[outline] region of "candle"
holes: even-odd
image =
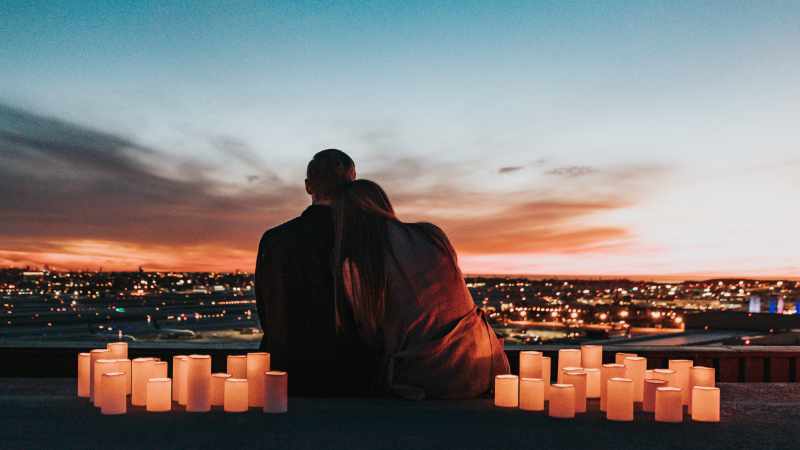
[[[232,378],[247,378],[247,355],[227,355],[227,362],[226,373],[230,374]]]
[[[106,415],[117,415],[127,413],[126,375],[122,372],[115,371],[102,373],[100,390],[95,397],[101,397],[100,404],[101,414]]]
[[[633,421],[633,383],[632,379],[615,377],[608,380],[608,393],[606,419],[613,421]]]
[[[519,378],[541,378],[542,362],[542,353],[537,351],[520,351],[519,356]]]
[[[646,412],[655,412],[656,396],[656,392],[658,388],[667,386],[667,382],[661,379],[646,379],[644,382],[644,396],[642,406],[642,410]],[[681,395],[679,391],[677,395]]]
[[[89,375],[90,385],[89,383],[90,391],[90,399],[94,405],[95,376],[94,375],[95,364],[98,359],[109,359],[105,357],[110,352],[106,349],[95,349],[90,351],[90,371]]]
[[[663,380],[667,383],[664,387],[678,387],[677,376],[677,372],[672,369],[655,369],[653,372],[653,378]]]
[[[656,422],[666,422],[679,423],[683,421],[683,410],[681,389],[676,387],[660,387],[656,389],[655,398],[655,418]]]
[[[269,353],[259,352],[247,353],[247,362],[248,396],[249,406],[254,407],[264,407],[264,373],[270,370],[270,357]]]
[[[582,367],[587,368],[593,368],[599,370],[602,365],[603,348],[602,345],[583,345],[580,347],[581,353],[581,363]]]
[[[675,370],[676,387],[681,388],[682,399],[683,405],[689,405],[690,397],[691,392],[689,388],[690,376],[690,369],[693,365],[693,360],[668,360],[668,367],[670,369]]]
[[[654,374],[653,370],[649,370],[649,369],[645,371],[645,375],[644,378],[645,380],[652,379],[654,378]]]
[[[224,406],[224,401],[225,385],[226,379],[231,378],[231,375],[226,373],[213,373],[211,380],[211,406]]]
[[[563,378],[564,380],[564,384],[572,384],[575,388],[575,392],[574,396],[575,402],[575,413],[582,413],[586,412],[587,401],[586,400],[586,391],[587,379],[586,372],[580,369],[578,370],[565,370]]]
[[[123,372],[125,374],[126,388],[126,395],[130,395],[132,390],[131,369],[131,359],[117,359],[117,371]]]
[[[512,407],[514,408],[518,406],[519,396],[518,377],[515,375],[497,375],[495,378],[495,392],[494,405],[500,407]]]
[[[248,380],[243,378],[228,378],[225,380],[224,403],[224,412],[246,412],[248,409]]]
[[[147,357],[132,359],[132,387],[131,404],[135,406],[146,406],[147,382],[152,376],[154,366],[157,361],[153,358]]]
[[[95,361],[94,368],[94,374],[93,385],[94,395],[93,404],[97,407],[101,407],[103,398],[101,394],[102,390],[102,375],[106,373],[118,372],[117,367],[116,360],[112,359],[99,359]]]
[[[114,342],[112,343],[108,343],[106,348],[110,351],[111,359],[128,359],[128,342]]]
[[[286,372],[278,371],[269,371],[265,373],[265,384],[264,395],[265,393],[263,412],[268,413],[285,413],[288,409],[288,376]]]
[[[575,418],[575,387],[570,384],[558,384],[551,384],[550,397],[548,404],[548,416],[556,418]]]
[[[615,363],[618,364],[624,364],[624,359],[627,357],[637,357],[638,355],[634,353],[628,353],[618,352],[616,353],[615,354]]]
[[[692,390],[691,412],[692,420],[700,422],[720,422],[720,391],[718,387],[700,386],[694,386]]]
[[[544,391],[544,397],[546,401],[549,397],[549,392],[551,381],[551,357],[542,356],[542,376]]]
[[[186,380],[186,412],[206,412],[210,411],[211,380],[211,359],[209,355],[190,355],[188,361]]]
[[[544,411],[544,384],[542,379],[538,378],[519,378],[519,405],[520,409],[528,411]]]
[[[581,351],[577,349],[560,349],[558,353],[557,370],[557,383],[562,383],[563,377],[563,369],[566,367],[582,367],[581,362]]]
[[[586,374],[586,397],[592,399],[600,397],[600,369],[596,368],[587,368],[583,369]]]
[[[172,382],[170,378],[164,377],[155,377],[149,379],[147,382],[146,393],[146,410],[149,412],[166,412],[171,410],[171,400]]]
[[[168,378],[168,363],[165,361],[155,361],[152,368],[151,378]]]
[[[715,372],[714,368],[701,366],[693,366],[690,370],[690,376],[689,389],[691,390],[696,386],[711,387],[715,387]],[[688,404],[690,412],[692,409],[692,394],[690,397],[689,404]]]
[[[624,377],[625,373],[625,366],[622,364],[604,364],[601,368],[600,398],[600,411],[606,411],[607,407],[608,391],[607,392],[608,384],[608,380],[615,377],[620,378]]]
[[[633,397],[635,402],[642,402],[644,393],[644,375],[646,368],[647,360],[643,357],[629,357],[624,358],[625,372],[625,378],[631,379],[633,384]]]
[[[77,371],[78,375],[77,380],[77,393],[78,397],[83,397],[85,398],[90,397],[90,373],[91,357],[90,353],[79,353],[78,358],[78,367]]]
[[[188,355],[178,355],[173,358],[173,400],[178,402],[182,406],[186,406],[186,379],[188,363]]]

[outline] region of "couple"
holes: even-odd
[[[267,231],[260,241],[256,266],[255,285],[259,316],[264,333],[261,349],[270,352],[274,369],[291,372],[290,394],[295,395],[370,395],[393,394],[408,398],[466,398],[479,396],[489,391],[495,375],[509,372],[508,362],[498,339],[471,297],[457,263],[455,252],[444,232],[430,223],[405,223],[398,219],[384,190],[374,182],[356,178],[353,160],[341,150],[329,149],[318,152],[308,164],[305,185],[313,203],[299,217]]]

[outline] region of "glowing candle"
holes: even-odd
[[[538,378],[519,378],[519,405],[520,409],[528,411],[544,411],[544,384],[542,379]]]
[[[656,396],[656,392],[658,388],[667,386],[667,382],[660,379],[648,379],[644,381],[644,396],[642,404],[642,410],[646,412],[655,412]],[[677,395],[680,395],[679,391]]]
[[[130,359],[117,359],[117,371],[123,372],[125,374],[126,388],[126,395],[130,395],[132,390],[132,381],[131,376],[132,368],[132,364]]]
[[[690,379],[690,370],[693,365],[693,360],[668,360],[668,368],[676,371],[675,379],[677,383],[675,387],[681,388],[682,402],[685,406],[689,404],[691,391],[689,387]]]
[[[77,393],[78,397],[83,397],[85,398],[90,397],[90,372],[91,357],[90,353],[79,353],[78,358],[78,362]]]
[[[224,401],[225,385],[226,379],[231,378],[231,375],[226,373],[213,373],[211,381],[211,406],[224,406]]]
[[[210,408],[211,384],[211,359],[209,355],[189,355],[186,379],[186,388],[187,392],[186,399],[186,412],[208,412]]]
[[[559,383],[551,385],[550,396],[548,404],[548,416],[556,418],[575,418],[575,387],[570,384],[557,384]]]
[[[625,371],[625,378],[631,379],[633,384],[633,397],[635,402],[642,402],[644,393],[644,376],[647,362],[646,358],[640,357],[627,357],[624,359]]]
[[[584,368],[593,368],[599,370],[602,365],[603,348],[602,345],[583,345],[580,347],[581,353],[581,366]]]
[[[112,343],[108,343],[106,348],[109,350],[111,356],[110,359],[128,359],[128,342],[114,342]]]
[[[549,397],[549,391],[551,383],[551,357],[542,356],[542,376],[544,391],[544,397],[546,401]]]
[[[715,368],[699,366],[693,366],[690,370],[690,378],[689,389],[691,390],[696,386],[711,387],[715,387]],[[690,412],[692,409],[692,396],[690,396],[689,407]]]
[[[537,351],[520,351],[519,356],[519,378],[541,378],[542,362],[542,353]]]
[[[637,357],[638,355],[634,353],[628,353],[618,352],[616,353],[615,354],[615,363],[618,364],[624,364],[624,359],[627,357]]]
[[[560,349],[558,353],[557,370],[557,383],[562,383],[563,379],[563,369],[566,367],[582,367],[581,362],[581,351],[577,349]]]
[[[676,387],[660,387],[656,389],[655,398],[655,418],[656,422],[666,422],[679,423],[683,421],[683,410],[681,389]]]
[[[230,374],[232,378],[247,378],[247,355],[227,355],[227,362],[226,373]]]
[[[600,397],[600,369],[596,368],[586,368],[582,370],[586,373],[586,396],[591,399]]]
[[[90,382],[89,386],[90,390],[90,399],[94,405],[95,399],[94,401],[95,378],[94,374],[95,364],[98,359],[109,359],[105,357],[110,353],[107,349],[95,349],[90,351],[90,369],[89,378]]]
[[[101,387],[95,398],[101,397],[100,404],[101,414],[106,415],[114,415],[125,414],[127,410],[127,405],[126,384],[125,380],[126,376],[123,372],[107,372],[102,374],[101,379]]]
[[[151,378],[168,378],[168,363],[165,361],[155,361],[152,369]]]
[[[677,376],[677,372],[672,369],[654,369],[653,372],[653,378],[663,380],[667,383],[664,387],[678,387]]]
[[[132,362],[132,387],[131,404],[135,406],[146,406],[147,382],[152,376],[154,366],[157,361],[153,358],[146,357],[144,358],[135,358]]]
[[[720,422],[720,391],[718,387],[700,386],[694,386],[692,390],[691,412],[692,420],[699,422]]]
[[[254,407],[264,407],[264,373],[270,370],[270,357],[269,353],[259,352],[247,353],[247,362],[248,396],[249,406]]]
[[[604,364],[601,369],[600,398],[600,411],[606,411],[607,407],[608,393],[608,380],[611,378],[622,378],[625,374],[625,366],[622,364]]]
[[[288,376],[286,372],[278,371],[267,371],[265,375],[264,401],[263,412],[268,413],[285,413],[288,409]]]
[[[654,378],[654,374],[653,370],[649,370],[649,369],[645,371],[644,380],[652,379]]]
[[[631,379],[614,377],[608,380],[608,393],[606,419],[613,421],[633,421],[633,383]]]
[[[225,380],[224,395],[224,412],[246,412],[248,409],[248,380],[243,378],[228,378]]]
[[[575,413],[582,413],[586,412],[587,401],[586,400],[586,388],[587,380],[586,371],[580,370],[565,370],[563,378],[565,384],[572,384],[575,389],[574,400],[575,398]]]
[[[500,407],[518,407],[519,401],[519,394],[518,377],[515,375],[497,375],[495,378],[495,392],[494,405]]]
[[[162,377],[154,377],[147,380],[146,409],[149,412],[166,412],[171,410],[172,403],[171,398],[172,384],[170,378]]]
[[[173,358],[173,400],[178,402],[182,406],[186,406],[186,379],[188,363],[188,355],[178,355]]]
[[[101,408],[103,397],[100,393],[102,392],[102,375],[106,373],[118,372],[116,360],[112,359],[97,359],[94,364],[94,375],[93,384],[94,394],[93,405]]]

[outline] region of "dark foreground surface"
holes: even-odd
[[[634,423],[614,423],[606,421],[597,409],[596,401],[590,404],[590,412],[568,421],[550,419],[544,414],[494,408],[489,400],[412,402],[389,399],[325,399],[291,398],[289,414],[266,415],[258,411],[235,415],[215,410],[206,414],[189,414],[177,409],[170,413],[155,414],[131,407],[125,416],[103,416],[84,399],[75,398],[74,380],[6,378],[0,381],[0,449],[119,449],[136,448],[159,449],[287,448],[292,449],[374,449],[501,449],[505,450],[563,448],[596,449],[795,449],[800,448],[800,384],[722,384],[722,422],[718,424],[693,423],[687,418],[683,424],[655,424],[651,415],[638,412]]]

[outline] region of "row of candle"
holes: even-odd
[[[86,397],[105,414],[126,414],[128,395],[133,406],[145,406],[147,411],[158,412],[171,411],[173,400],[190,412],[207,412],[214,406],[222,406],[225,412],[245,412],[250,407],[260,407],[265,412],[278,413],[287,411],[287,398],[288,376],[286,372],[270,371],[270,354],[261,352],[227,356],[227,373],[211,373],[211,357],[207,355],[178,355],[173,358],[173,378],[168,378],[167,362],[152,358],[128,359],[127,342],[108,343],[107,349],[97,349],[78,354],[78,370],[77,389],[79,397]]]
[[[715,373],[713,368],[692,365],[692,360],[670,360],[668,369],[646,370],[647,360],[635,354],[617,353],[613,364],[602,364],[602,345],[585,345],[578,349],[560,349],[558,355],[556,384],[550,384],[551,359],[536,351],[520,351],[519,375],[498,375],[495,380],[495,405],[503,407],[518,407],[523,410],[544,411],[544,401],[548,400],[548,413],[553,417],[570,418],[587,410],[587,399],[600,398],[599,407],[610,421],[633,421],[633,403],[642,403],[642,411],[654,412],[656,421],[679,422],[683,421],[683,405],[688,406],[689,413],[694,421],[719,422],[719,389],[714,386]]]

